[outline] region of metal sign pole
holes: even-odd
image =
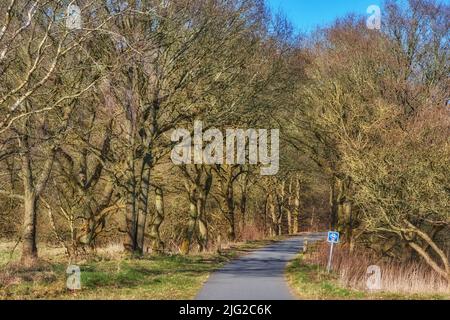
[[[331,245],[330,249],[330,253],[328,261],[327,272],[329,273],[331,270],[332,256],[333,252],[334,242],[332,242]]]
[[[334,244],[340,243],[339,242],[340,235],[339,232],[333,231],[329,231],[327,240],[330,244],[331,242],[330,252],[328,261],[327,270],[328,274],[331,270],[332,264],[332,259]]]

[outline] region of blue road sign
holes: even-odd
[[[335,244],[339,242],[340,235],[339,232],[329,231],[328,234],[327,240],[329,243],[333,243]]]

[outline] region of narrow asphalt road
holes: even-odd
[[[220,270],[212,274],[196,298],[198,300],[292,300],[296,298],[291,293],[286,282],[284,273],[287,263],[296,257],[302,249],[305,239],[309,242],[321,240],[326,238],[325,233],[316,233],[293,237],[286,240],[275,243],[244,256],[230,263]]]

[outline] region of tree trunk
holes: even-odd
[[[124,246],[127,251],[132,253],[137,251],[137,221],[136,194],[134,190],[136,186],[133,186],[133,190],[128,193],[127,203],[126,224],[126,232]]]
[[[196,239],[200,250],[201,251],[207,248],[208,240],[208,232],[206,214],[205,210],[207,198],[211,189],[213,178],[211,172],[211,168],[199,167],[195,166],[194,176],[190,175],[186,167],[182,168],[182,171],[187,178],[185,186],[188,193],[188,197],[190,204],[189,214],[190,214],[188,226],[186,230],[185,238],[182,243],[180,251],[184,254],[189,254],[193,239]]]
[[[24,265],[32,265],[37,261],[38,255],[36,241],[37,213],[37,196],[35,191],[31,160],[29,151],[28,136],[25,135],[21,142],[26,151],[22,158],[22,166],[24,193],[24,215],[22,241],[23,243],[21,260]]]
[[[294,215],[293,232],[294,234],[298,234],[299,232],[299,228],[300,208],[300,181],[297,177],[296,182],[295,192],[294,205]]]
[[[269,201],[269,209],[271,218],[270,231],[270,235],[273,237],[277,235],[278,229],[278,220],[276,210],[275,197],[272,195],[271,194],[268,203]]]
[[[141,255],[144,251],[145,235],[147,226],[148,208],[150,189],[151,165],[151,157],[148,153],[144,158],[142,166],[143,168],[140,175],[140,184],[138,202],[137,229],[136,239],[137,243],[135,251]]]
[[[125,248],[128,252],[133,253],[137,251],[137,231],[138,209],[137,204],[138,196],[137,192],[138,192],[136,168],[135,157],[136,159],[136,141],[137,111],[135,106],[131,102],[127,104],[126,108],[128,124],[128,142],[129,146],[126,163],[127,172],[125,190],[127,198],[126,221],[126,225],[124,245]]]
[[[232,242],[236,240],[235,223],[234,201],[234,197],[232,184],[228,183],[226,191],[226,196],[225,203],[226,201],[227,219],[229,224],[227,233],[228,235],[228,240]]]
[[[26,191],[24,198],[24,228],[22,238],[23,244],[21,260],[22,264],[29,266],[35,263],[37,259],[38,255],[36,241],[36,235],[37,213],[37,200],[34,191]]]
[[[234,212],[232,211],[228,211],[227,214],[228,227],[227,232],[228,240],[232,242],[236,240],[235,225],[235,219]]]
[[[24,203],[24,215],[22,239],[23,243],[22,254],[21,259],[23,264],[30,265],[35,263],[38,257],[36,236],[37,228],[37,200],[44,189],[52,168],[56,151],[56,147],[52,148],[45,163],[44,164],[41,172],[37,179],[33,176],[32,158],[30,154],[31,148],[29,144],[29,138],[27,134],[24,134],[19,140],[20,145],[25,151],[21,158],[22,164],[22,169],[24,193],[23,199]],[[24,130],[26,132],[26,124]]]
[[[425,241],[427,247],[431,248],[432,250],[442,263],[442,268],[438,263],[437,264],[429,253],[422,247],[412,241],[408,241],[408,244],[425,260],[427,264],[431,267],[441,276],[446,280],[449,287],[450,287],[450,267],[449,260],[445,252],[440,248],[438,246],[429,235],[415,226],[407,220],[405,221],[409,228],[413,230],[421,239]]]
[[[161,240],[160,233],[159,229],[164,219],[164,203],[163,190],[158,186],[155,191],[155,215],[152,221],[150,232],[150,235],[152,252],[161,253],[164,249],[164,244]]]
[[[188,226],[187,226],[185,238],[182,243],[181,248],[181,253],[185,255],[189,254],[192,241],[195,231],[195,226],[196,228],[198,214],[196,201],[191,200],[189,214],[189,219]]]
[[[352,207],[351,202],[347,201],[342,204],[342,209],[344,217],[345,225],[345,231],[347,241],[349,245],[349,248],[350,252],[353,252],[355,247],[355,239],[353,233],[353,224]]]
[[[293,216],[292,212],[288,207],[286,210],[287,214],[288,228],[288,234],[291,235],[293,234],[293,222],[292,224]]]
[[[205,215],[205,211],[206,199],[202,197],[198,197],[200,198],[197,201],[197,207],[198,217],[197,221],[198,227],[197,240],[199,247],[199,251],[201,252],[207,249],[208,241],[208,230],[207,223]]]
[[[206,202],[210,191],[212,186],[213,177],[211,172],[211,168],[208,169],[202,168],[206,176],[204,182],[197,185],[197,190],[200,191],[199,194],[197,203],[198,219],[198,235],[197,239],[199,246],[199,250],[203,251],[207,249],[209,238],[207,221],[206,212]]]
[[[263,207],[264,213],[263,217],[263,221],[264,235],[266,236],[268,233],[267,223],[268,209],[269,204],[270,196],[269,194],[266,194],[266,196],[264,200]]]
[[[348,244],[351,251],[352,251],[354,247],[353,230],[353,217],[352,204],[349,198],[350,187],[351,181],[349,177],[343,178],[336,178],[336,184],[338,192],[336,196],[337,210],[337,221],[338,219],[337,227],[338,231],[342,233],[342,239]]]
[[[330,229],[332,230],[336,230],[338,225],[338,207],[336,193],[336,183],[334,179],[331,181],[330,190]]]
[[[279,201],[277,206],[278,210],[277,223],[278,230],[277,231],[277,235],[279,236],[283,235],[283,207],[281,203]]]
[[[289,187],[288,203],[287,210],[288,230],[288,234],[290,235],[294,233],[294,217],[295,213],[293,213],[293,210],[295,210],[294,203],[295,205],[295,197],[293,193],[293,182],[290,178]]]
[[[277,218],[278,228],[278,234],[280,237],[283,233],[283,219],[285,208],[285,199],[286,195],[285,188],[285,181],[283,180],[280,185],[280,192],[278,196],[277,194],[277,204],[278,214]]]
[[[246,225],[246,220],[247,202],[248,182],[248,174],[246,174],[244,180],[241,190],[241,197],[239,205],[241,216],[241,221],[240,230],[243,231]]]

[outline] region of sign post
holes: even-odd
[[[328,258],[327,272],[329,273],[331,270],[332,259],[334,244],[340,243],[339,242],[340,235],[339,232],[329,231],[328,233],[327,242],[331,243],[330,249],[329,260]]]

